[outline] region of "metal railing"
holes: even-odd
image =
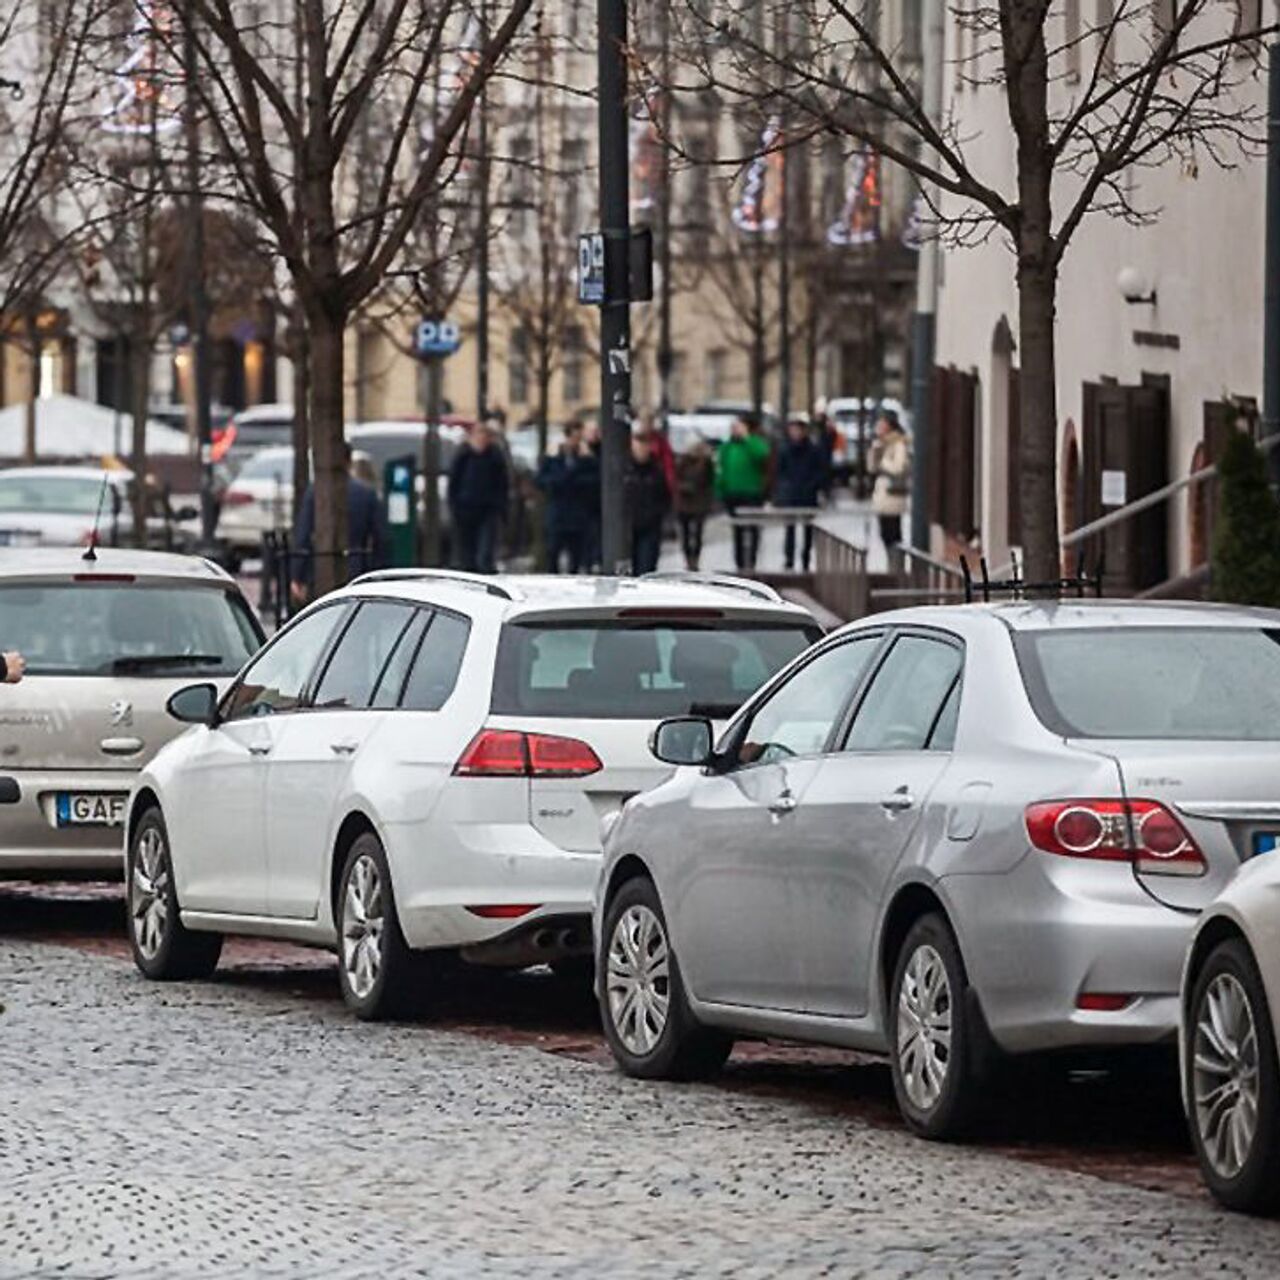
[[[862,617],[870,611],[869,579],[867,572],[867,555],[866,550],[847,541],[819,523],[814,525],[812,592],[815,600],[836,617],[847,621]]]

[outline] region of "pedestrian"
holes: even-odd
[[[715,464],[712,449],[705,440],[699,439],[676,460],[675,507],[679,524],[681,543],[687,570],[693,572],[699,568],[702,550],[705,524],[714,504],[715,494]]]
[[[808,508],[817,507],[827,481],[827,460],[823,450],[811,437],[806,423],[799,419],[792,419],[786,426],[786,440],[779,453],[774,500],[781,507]],[[789,523],[785,530],[785,567],[789,572],[796,567],[796,523]],[[811,522],[804,524],[801,561],[804,572],[809,572],[812,557],[813,527]]]
[[[717,460],[717,483],[719,495],[732,519],[744,508],[758,507],[763,504],[767,490],[771,451],[769,443],[762,434],[754,415],[742,414],[733,422],[730,436],[720,447]],[[760,526],[735,524],[733,533],[735,565],[739,572],[753,572],[759,555]]]
[[[868,471],[874,478],[872,508],[878,519],[881,540],[890,552],[902,544],[902,518],[905,513],[910,486],[912,463],[909,440],[893,410],[882,410],[875,424],[875,439],[869,452]]]
[[[654,453],[651,435],[641,431],[631,438],[631,460],[626,475],[627,500],[632,532],[632,567],[634,575],[639,576],[654,572],[658,568],[664,520],[671,504],[671,494],[661,465]]]
[[[576,574],[588,567],[593,523],[599,508],[600,463],[586,443],[583,423],[573,420],[566,425],[564,439],[556,453],[545,458],[539,469],[537,482],[546,499],[546,523],[547,559],[550,572],[560,573],[562,560],[567,559],[569,574]]]
[[[390,537],[384,505],[376,489],[353,475],[353,453],[350,443],[343,441],[342,456],[346,477],[347,518],[346,579],[351,580],[363,573],[386,567],[390,557]],[[313,483],[307,489],[297,516],[294,533],[294,554],[291,573],[291,595],[295,604],[305,603],[314,590],[315,570],[315,494]]]
[[[596,460],[596,484],[590,509],[589,527],[586,539],[584,555],[584,568],[589,572],[598,571],[602,563],[602,518],[601,511],[603,463],[601,426],[598,418],[590,418],[584,427],[583,438],[585,452]]]
[[[641,416],[639,432],[649,438],[652,451],[663,472],[670,493],[674,493],[676,488],[676,464],[675,455],[666,432],[658,425],[651,413],[646,413]]]
[[[22,654],[17,651],[5,651],[0,654],[0,669],[3,673],[3,683],[14,684],[21,682],[25,673],[26,663]]]
[[[456,454],[449,473],[447,494],[452,520],[457,566],[464,571],[492,574],[496,572],[496,548],[499,524],[508,512],[509,474],[502,450],[497,444],[495,431],[490,422],[476,422]]]

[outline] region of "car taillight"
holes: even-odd
[[[600,771],[603,766],[593,749],[586,743],[572,738],[510,730],[485,729],[477,733],[455,765],[454,776],[477,777],[583,777]]]
[[[212,461],[221,462],[233,445],[238,433],[234,420],[224,427],[216,429],[212,432],[211,445],[211,453]]]
[[[236,507],[250,505],[254,500],[253,495],[245,490],[233,488],[227,490],[223,498],[223,506]]]
[[[1191,876],[1203,875],[1208,868],[1202,853],[1176,817],[1162,803],[1146,800],[1079,799],[1044,802],[1029,805],[1025,814],[1026,829],[1033,845],[1044,852],[1070,857],[1134,862],[1138,870],[1146,873]]]

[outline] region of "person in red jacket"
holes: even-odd
[[[18,684],[22,679],[25,672],[26,663],[21,653],[14,651],[5,651],[0,654],[0,670],[3,674],[3,683]]]
[[[665,431],[658,428],[652,414],[647,413],[642,415],[635,434],[648,438],[650,452],[662,471],[669,493],[675,493],[677,486],[675,454]]]

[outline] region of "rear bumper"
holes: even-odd
[[[1005,1050],[1020,1051],[1174,1043],[1179,1019],[1179,984],[1184,957],[1195,919],[1155,903],[1135,882],[1128,865],[1078,862],[1032,852],[1005,876],[961,875],[945,878],[945,889],[954,911],[965,963],[995,1040]],[[1114,1011],[1082,1010],[1077,1002],[1084,994],[1128,997],[1123,1007]]]
[[[118,826],[59,828],[50,821],[57,792],[87,792],[128,796],[137,775],[131,771],[0,771],[0,795],[12,797],[16,785],[17,798],[0,803],[0,874],[76,872],[120,872],[122,868],[123,830]],[[15,786],[3,785],[9,779]]]

